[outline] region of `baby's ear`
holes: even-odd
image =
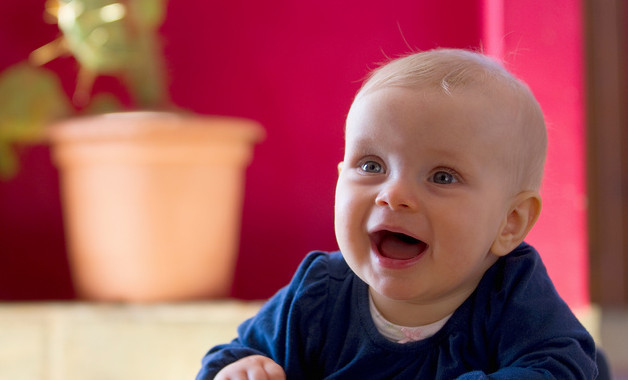
[[[526,191],[519,194],[513,200],[512,205],[501,226],[498,234],[491,248],[491,252],[498,256],[503,256],[507,254],[517,247],[522,242],[537,220],[541,210],[541,199],[539,193]]]

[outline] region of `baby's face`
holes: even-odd
[[[336,193],[335,220],[337,240],[349,266],[377,295],[391,299],[433,304],[447,302],[459,305],[474,289],[487,268],[495,262],[496,256],[491,253],[491,247],[508,213],[512,196],[506,180],[508,170],[503,155],[508,153],[509,133],[502,126],[510,120],[493,99],[476,92],[462,91],[448,96],[437,90],[422,91],[400,88],[383,88],[356,99],[347,118],[345,155],[340,170]]]

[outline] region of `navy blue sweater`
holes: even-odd
[[[389,341],[377,331],[369,311],[368,288],[349,268],[340,253],[313,252],[306,257],[289,285],[281,290],[264,305],[257,315],[239,326],[237,338],[230,343],[214,347],[204,358],[197,380],[212,379],[224,366],[248,355],[259,354],[269,357],[283,367],[289,379],[562,379],[594,379],[597,371],[594,361],[595,346],[592,339],[557,293],[537,252],[525,242],[508,255],[499,259],[485,274],[474,293],[459,307],[441,330],[430,338],[416,342],[401,344]]]

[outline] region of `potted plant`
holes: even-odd
[[[47,9],[59,26],[62,37],[32,53],[29,63],[21,63],[5,71],[0,78],[0,154],[0,171],[6,176],[17,170],[17,161],[9,148],[13,142],[25,143],[44,138],[51,142],[53,158],[60,171],[62,201],[70,262],[77,294],[84,299],[115,301],[166,301],[228,296],[231,283],[238,243],[245,168],[251,158],[252,145],[263,138],[263,130],[256,122],[241,118],[201,116],[174,108],[169,101],[157,31],[165,15],[165,2],[155,0],[48,0]],[[40,66],[64,52],[72,54],[81,65],[73,100],[67,98],[54,74]],[[122,103],[110,94],[90,95],[93,78],[102,74],[115,75],[125,84],[135,107],[142,111],[106,112],[122,108]]]

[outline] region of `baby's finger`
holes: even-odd
[[[246,373],[246,379],[251,380],[285,380],[285,375],[283,371],[279,366],[274,363],[270,363],[276,365],[259,366],[253,367],[249,367]]]
[[[250,379],[246,370],[238,370],[240,371],[221,372],[213,379],[215,380],[246,380]]]
[[[253,366],[248,368],[246,374],[246,378],[249,380],[270,380],[273,379],[269,377],[265,370],[262,366]]]
[[[285,380],[286,376],[284,371],[282,367],[273,361],[269,360],[264,362],[264,369],[267,375],[269,380]]]

